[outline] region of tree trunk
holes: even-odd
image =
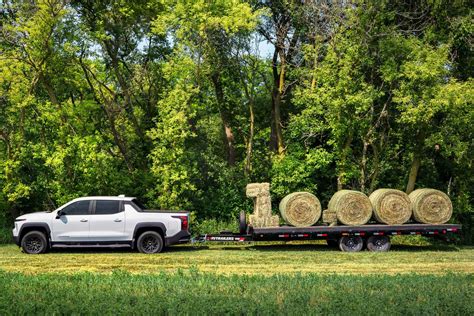
[[[414,149],[413,158],[410,169],[409,176],[406,188],[406,193],[409,194],[414,190],[421,162],[422,145],[425,137],[425,126],[421,126],[417,133],[415,140],[415,144]]]
[[[285,69],[284,58],[281,62],[281,71],[282,72],[278,73],[278,66],[277,62],[278,56],[278,48],[276,48],[273,57],[273,62],[272,66],[273,74],[273,82],[272,101],[272,116],[271,137],[270,141],[271,149],[281,155],[284,153],[284,145],[282,132],[281,115],[281,110],[282,94],[284,87],[284,67]]]
[[[366,140],[363,141],[363,146],[361,164],[361,168],[360,172],[361,172],[359,183],[360,187],[360,191],[363,192],[365,191],[366,176],[367,160],[367,153],[369,144],[370,143]]]
[[[373,144],[371,145],[373,152],[373,171],[370,177],[371,178],[370,183],[369,190],[368,194],[374,191],[377,184],[378,174],[379,176],[380,170],[379,151],[377,147],[378,146]]]
[[[352,142],[353,137],[351,132],[348,136],[345,142],[341,151],[341,158],[338,165],[337,185],[337,189],[338,191],[342,190],[345,183],[343,179],[343,176],[345,172],[345,168],[348,154],[348,151]]]
[[[107,98],[102,91],[100,87],[98,89],[102,97],[103,101],[100,100],[96,93],[96,89],[92,83],[89,73],[89,71],[96,81],[97,81],[94,75],[86,66],[80,58],[80,64],[84,72],[86,80],[93,94],[94,99],[101,107],[106,115],[109,122],[114,141],[120,152],[127,166],[127,168],[130,172],[134,169],[129,159],[128,155],[128,151],[125,143],[119,133],[116,127],[115,117],[113,111],[109,110],[110,105],[106,105],[106,103],[110,103]]]
[[[129,85],[124,77],[123,77],[119,67],[119,61],[117,55],[117,50],[113,48],[115,47],[114,43],[108,41],[104,41],[105,48],[108,54],[111,59],[111,64],[122,91],[124,95],[125,100],[124,105],[125,110],[132,123],[137,134],[142,140],[146,139],[138,121],[134,113],[131,98]]]
[[[415,186],[419,169],[421,165],[421,160],[420,156],[416,153],[415,152],[412,162],[410,170],[409,177],[406,189],[406,193],[409,194],[413,191]]]
[[[230,123],[229,113],[228,112],[225,105],[225,101],[223,89],[221,79],[219,73],[214,73],[211,77],[214,87],[218,106],[223,126],[223,131],[224,147],[226,151],[226,158],[229,165],[235,165],[236,156],[234,144],[235,141],[232,129]]]
[[[250,121],[249,134],[249,138],[247,144],[246,156],[245,171],[245,175],[248,176],[250,175],[252,168],[251,159],[253,146],[254,128],[255,121],[253,104],[253,100],[249,100],[249,107]]]

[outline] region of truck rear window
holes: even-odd
[[[134,199],[131,201],[138,207],[142,210],[145,210],[146,208],[146,206],[139,201],[140,200]]]

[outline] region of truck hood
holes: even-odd
[[[33,212],[35,213],[30,213],[22,215],[16,218],[16,220],[34,220],[39,219],[44,220],[47,215],[45,214],[51,214],[51,212]]]

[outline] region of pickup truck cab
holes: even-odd
[[[184,211],[174,212],[170,211],[146,210],[136,198],[121,196],[117,197],[103,196],[77,198],[51,212],[39,212],[22,215],[15,219],[15,226],[13,230],[14,241],[27,254],[38,254],[46,252],[50,247],[131,247],[148,254],[161,252],[165,246],[186,242],[190,240],[189,225],[189,213]]]

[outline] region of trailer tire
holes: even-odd
[[[359,236],[344,236],[339,239],[339,247],[341,251],[348,252],[357,252],[362,250],[364,245],[364,243],[363,239]]]
[[[369,251],[380,252],[386,252],[390,250],[391,245],[390,238],[387,236],[370,236],[367,241],[367,248]]]
[[[247,230],[248,226],[247,224],[246,215],[245,211],[241,211],[239,217],[239,230],[240,234],[247,234]]]

